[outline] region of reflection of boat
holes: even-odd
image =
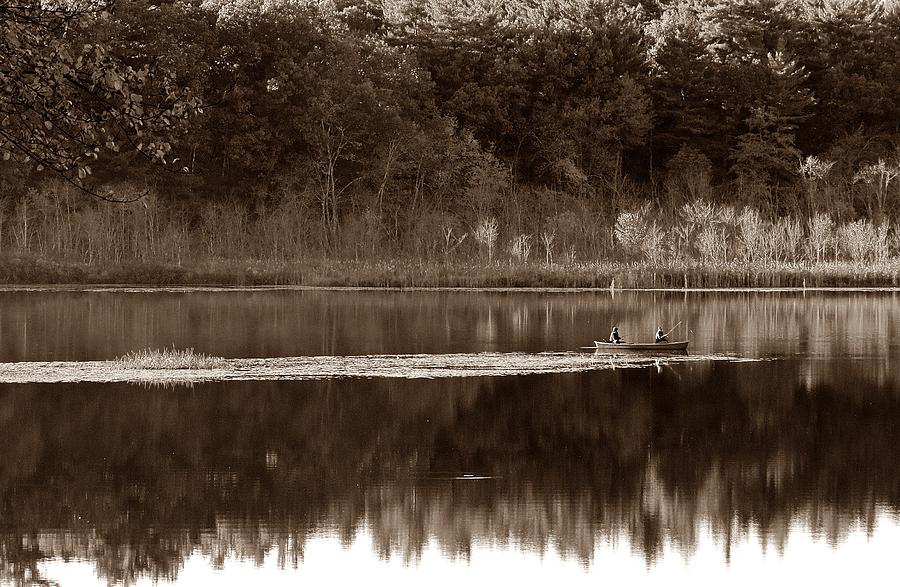
[[[689,341],[679,341],[655,343],[656,342],[638,343],[613,343],[601,341],[594,341],[597,350],[608,351],[628,351],[628,350],[653,352],[686,351]]]

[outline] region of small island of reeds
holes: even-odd
[[[116,358],[115,362],[122,368],[130,369],[214,369],[227,367],[226,359],[196,352],[193,348],[181,349],[169,348],[161,349],[146,349],[131,351],[120,357]]]

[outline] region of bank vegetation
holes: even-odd
[[[452,0],[344,0],[333,2],[224,0],[159,2],[140,0],[72,14],[53,43],[42,42],[41,6],[27,2],[30,12],[0,11],[11,32],[0,44],[24,65],[0,87],[6,130],[0,140],[0,279],[7,282],[82,281],[371,285],[562,286],[891,285],[896,282],[900,209],[900,14],[895,3],[872,0],[717,0],[712,2],[595,0],[463,4]],[[110,102],[99,110],[53,84],[77,73]],[[56,98],[69,109],[46,109]]]

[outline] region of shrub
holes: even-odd
[[[840,246],[850,259],[857,262],[870,261],[883,261],[889,256],[888,227],[885,223],[877,225],[867,220],[858,220],[841,226],[839,233]]]
[[[667,174],[666,185],[669,191],[681,196],[696,200],[707,196],[711,190],[711,180],[712,166],[710,161],[701,151],[683,145],[666,165]]]
[[[739,240],[743,250],[744,259],[748,262],[755,262],[764,261],[768,255],[766,248],[767,241],[766,234],[766,224],[756,210],[745,206],[737,220],[739,236]]]
[[[705,199],[697,198],[682,205],[677,212],[677,218],[681,221],[676,225],[682,228],[679,232],[679,247],[686,256],[691,256],[697,247],[696,239],[699,238],[699,233],[702,228],[717,220],[717,216],[715,206]],[[702,253],[697,249],[702,258]]]
[[[772,253],[776,261],[795,261],[800,251],[803,239],[803,231],[800,223],[797,219],[783,218],[779,218],[777,222],[772,226],[772,230],[769,232],[770,236],[768,248]]]
[[[832,243],[834,236],[834,223],[830,215],[826,213],[817,213],[808,220],[807,227],[807,253],[810,260],[814,259],[817,264],[823,260],[826,251]]]
[[[724,229],[714,224],[707,224],[702,227],[698,233],[696,245],[702,261],[706,263],[719,264],[727,261],[727,246]]]
[[[622,212],[617,215],[614,229],[616,240],[622,247],[627,254],[639,254],[643,252],[644,243],[647,237],[651,227],[649,216],[649,206],[646,205],[636,210]]]
[[[645,258],[652,263],[659,263],[664,260],[667,250],[665,245],[666,235],[657,222],[653,221],[649,227],[641,248]]]
[[[527,262],[531,251],[531,235],[525,234],[521,234],[512,239],[510,246],[510,254],[519,261],[523,263]]]

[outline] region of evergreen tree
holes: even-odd
[[[808,117],[807,110],[814,102],[810,92],[804,87],[805,73],[794,61],[779,53],[769,56],[765,68],[759,68],[760,78],[764,80],[765,93],[759,97],[746,120],[746,131],[737,138],[737,143],[733,153],[733,172],[739,175],[753,177],[768,185],[783,183],[795,175],[800,154],[796,146],[796,131],[800,123]]]

